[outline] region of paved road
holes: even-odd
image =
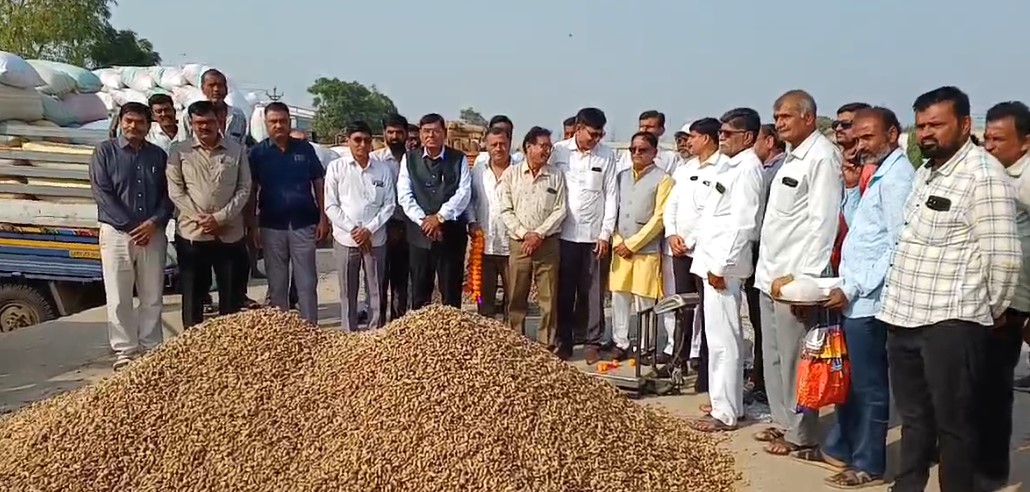
[[[13,411],[24,405],[83,385],[109,375],[113,358],[106,343],[106,315],[102,307],[11,333],[0,334],[0,413]],[[791,492],[824,488],[822,482],[827,473],[819,469],[766,455],[749,436],[761,427],[755,425],[733,433],[725,445],[734,452],[745,477],[745,490],[767,492]],[[321,276],[319,290],[321,305],[320,314],[323,327],[333,327],[339,324],[338,289],[329,254],[320,254],[319,261]],[[704,395],[685,395],[648,398],[641,402],[664,406],[674,413],[686,417],[698,417],[698,405],[708,402]],[[1030,445],[1030,395],[1019,394],[1017,401],[1013,449]],[[1004,490],[1030,490],[1030,449],[1014,452],[1012,486]],[[165,312],[166,336],[174,336],[181,328],[178,296],[167,296]],[[895,426],[889,434],[889,463],[896,463],[900,450],[898,445],[899,429]],[[250,288],[251,298],[264,299],[264,287],[258,283]],[[1019,372],[1025,375],[1028,371],[1025,356]],[[940,490],[933,481],[929,490]],[[529,330],[533,331],[535,319],[531,319]],[[823,422],[829,422],[833,415],[827,415]],[[574,362],[578,366],[586,368],[582,362]]]

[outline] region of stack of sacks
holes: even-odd
[[[19,56],[8,52],[0,51],[0,122],[9,120],[34,121],[42,119],[44,111],[42,94],[35,89],[47,84],[34,68]]]
[[[171,95],[178,111],[183,112],[191,103],[207,99],[201,89],[201,76],[210,66],[198,64],[187,64],[182,66],[156,67],[118,67],[99,69],[94,72],[103,85],[104,102],[112,113],[128,102],[138,102],[146,104],[150,96],[157,93],[163,93]],[[229,82],[229,93],[226,98],[227,104],[239,108],[249,117],[254,109],[254,101],[238,90]]]
[[[45,83],[37,89],[42,93],[43,118],[63,127],[72,127],[108,118],[108,109],[103,98],[97,95],[104,85],[99,77],[88,70],[68,64],[43,60],[29,60],[28,62],[41,77]]]

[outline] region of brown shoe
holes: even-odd
[[[616,346],[611,349],[608,354],[608,358],[612,360],[619,361],[627,360],[632,357],[632,355],[629,350],[625,350],[620,348]]]
[[[595,346],[587,346],[584,350],[584,357],[585,361],[588,365],[592,365],[600,360],[600,353],[599,349]]]

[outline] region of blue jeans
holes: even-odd
[[[849,318],[844,317],[842,322],[851,369],[851,384],[846,402],[836,407],[836,420],[831,427],[822,450],[828,456],[848,464],[853,469],[863,471],[874,477],[882,477],[885,472],[886,439],[889,415],[889,385],[886,343],[888,326],[873,317]]]

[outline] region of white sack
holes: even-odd
[[[60,97],[76,90],[76,81],[69,75],[63,71],[57,70],[38,60],[30,60],[28,62],[45,83],[37,89],[44,94]]]
[[[32,88],[43,86],[45,82],[33,67],[23,59],[17,55],[0,50],[0,83],[9,86],[17,88]]]
[[[12,120],[31,121],[43,119],[43,95],[33,88],[19,88],[0,84],[0,121]]]

